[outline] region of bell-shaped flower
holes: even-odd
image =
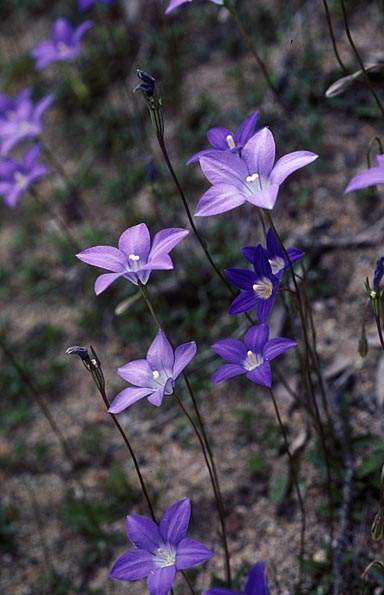
[[[78,0],[78,7],[80,11],[85,11],[87,10],[98,1],[104,4],[111,4],[115,1],[113,0]]]
[[[247,576],[242,595],[269,595],[268,584],[263,561],[259,561],[251,568]],[[204,592],[203,595],[238,595],[238,594],[230,590],[223,588],[211,588]]]
[[[3,195],[4,202],[10,207],[14,208],[23,193],[37,180],[48,173],[48,169],[45,165],[36,163],[40,152],[40,145],[32,145],[24,154],[21,162],[8,158],[0,160],[0,195]]]
[[[148,227],[142,223],[126,229],[119,239],[118,248],[103,245],[86,249],[76,255],[81,261],[113,272],[98,276],[95,285],[95,292],[97,296],[108,288],[110,284],[120,277],[124,277],[136,285],[140,284],[146,284],[150,276],[152,270],[168,270],[173,269],[173,262],[168,254],[190,231],[179,228],[170,228],[162,230],[155,235],[152,242],[152,247]]]
[[[133,385],[123,390],[116,396],[109,409],[110,413],[119,413],[137,401],[146,397],[150,403],[156,406],[161,406],[164,395],[172,395],[176,379],[193,358],[196,352],[196,345],[194,341],[179,346],[174,350],[162,330],[160,330],[148,350],[146,359],[137,360],[130,362],[118,369],[118,374],[125,380]]]
[[[188,2],[192,2],[192,0],[171,0],[165,12],[165,14],[167,14],[174,10],[176,8]],[[209,1],[218,5],[222,5],[224,4],[224,0],[209,0]]]
[[[376,155],[378,166],[363,171],[358,174],[351,179],[344,192],[344,194],[357,190],[376,185],[380,184],[384,184],[384,155]]]
[[[183,570],[204,562],[215,555],[210,549],[200,542],[185,537],[190,521],[191,508],[189,499],[184,499],[175,503],[166,511],[158,526],[152,519],[136,514],[128,515],[126,521],[126,529],[128,537],[137,548],[123,554],[113,565],[110,576],[118,580],[129,581],[141,579],[147,577],[147,587],[150,595],[167,595],[172,587],[177,570]]]
[[[254,134],[258,116],[258,110],[245,119],[235,133],[224,127],[217,127],[210,129],[207,133],[208,140],[213,148],[200,151],[195,154],[188,160],[187,164],[188,164],[198,161],[201,157],[206,156],[217,151],[223,151],[235,153],[240,153],[246,143]]]
[[[280,281],[284,272],[284,271],[289,269],[289,263],[285,254],[276,236],[271,227],[267,233],[266,239],[267,247],[264,251],[272,270],[272,272]],[[240,249],[245,259],[252,264],[254,263],[257,249],[256,246],[247,246]],[[289,259],[292,264],[302,257],[305,253],[300,250],[295,248],[288,248],[287,252]]]
[[[44,97],[35,104],[31,99],[31,89],[23,89],[14,100],[10,98],[6,109],[0,111],[0,135],[1,155],[5,155],[19,142],[25,139],[30,139],[39,136],[42,131],[42,119],[45,112],[52,103],[54,96],[50,95]],[[4,100],[4,105],[6,105],[5,96],[3,96]]]
[[[213,380],[213,384],[244,373],[248,379],[256,383],[264,386],[271,387],[272,383],[271,369],[269,362],[284,352],[296,346],[295,342],[286,338],[274,338],[269,340],[269,327],[265,324],[259,324],[251,327],[247,332],[243,342],[232,339],[224,339],[212,345],[212,349],[225,360],[230,363],[225,364],[218,369],[214,375]]]
[[[200,158],[200,166],[212,186],[203,196],[200,200],[195,213],[196,216],[207,216],[214,215],[228,211],[247,202],[259,207],[272,210],[275,204],[280,186],[290,174],[314,161],[318,156],[310,151],[298,151],[290,153],[282,157],[275,163],[275,144],[273,136],[268,128],[263,128],[248,141],[243,148],[240,156],[229,152],[213,152],[209,155]]]
[[[36,60],[35,68],[40,71],[52,62],[60,61],[71,62],[78,56],[80,40],[87,30],[93,25],[92,21],[86,21],[82,23],[77,27],[73,28],[67,19],[60,17],[53,23],[51,31],[51,39],[40,43],[33,48],[31,54]]]
[[[229,310],[230,315],[238,314],[249,310],[253,308],[257,308],[257,316],[260,322],[265,322],[269,315],[272,309],[277,291],[280,283],[279,278],[272,273],[272,269],[263,247],[260,245],[255,248],[253,262],[254,270],[239,268],[231,268],[225,270],[227,276],[232,283],[243,291],[232,303]]]

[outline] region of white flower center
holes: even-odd
[[[155,370],[151,373],[153,374],[153,377],[156,381],[159,378],[160,374],[158,370]]]
[[[248,370],[250,371],[261,365],[264,361],[262,356],[258,354],[256,354],[250,350],[247,353],[247,357],[245,361],[244,362],[244,367]]]
[[[139,256],[134,254],[130,254],[128,258],[130,259],[128,260],[137,261],[141,258]]]
[[[285,262],[283,258],[281,257],[277,257],[274,259],[269,259],[269,262],[271,266],[272,272],[274,274],[275,274],[282,270],[285,266]]]
[[[60,55],[62,56],[66,56],[69,54],[70,50],[69,46],[63,42],[61,41],[60,40],[57,44],[57,49]]]
[[[247,176],[246,180],[249,184],[250,183],[254,182],[259,179],[259,175],[258,173],[254,173],[248,176]]]
[[[232,135],[228,135],[226,138],[227,143],[230,150],[236,149],[235,148],[235,143],[234,139]]]
[[[17,187],[21,188],[26,185],[26,184],[28,181],[27,177],[21,173],[20,172],[16,172],[14,175],[14,179],[17,186]]]
[[[270,279],[269,279],[265,277],[260,279],[259,278],[258,282],[253,284],[252,288],[256,293],[259,298],[264,299],[269,299],[271,296],[273,292],[273,285]]]
[[[169,545],[167,549],[158,548],[156,552],[156,561],[158,565],[162,568],[172,566],[175,564],[176,556],[176,551]]]
[[[27,133],[31,130],[32,126],[30,122],[26,121],[22,121],[20,125],[21,132],[26,133]]]

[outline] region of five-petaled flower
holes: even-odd
[[[254,134],[258,116],[258,110],[245,119],[235,133],[224,127],[217,127],[210,129],[207,133],[208,140],[215,149],[208,149],[197,152],[188,160],[187,164],[188,164],[198,161],[201,157],[206,156],[217,151],[223,151],[236,153],[240,153],[243,147]]]
[[[272,269],[265,252],[264,248],[259,244],[254,251],[252,263],[254,267],[253,271],[241,268],[234,268],[226,269],[226,275],[232,283],[243,291],[232,303],[229,310],[230,315],[238,314],[249,310],[256,307],[258,320],[263,323],[268,317],[272,309],[277,291],[280,283],[279,278],[272,273]]]
[[[32,145],[24,154],[21,162],[8,158],[0,160],[0,194],[3,195],[4,201],[11,208],[15,207],[22,194],[37,180],[48,173],[48,169],[45,165],[36,163],[40,152],[40,145]]]
[[[274,338],[269,340],[269,327],[265,324],[259,324],[251,327],[247,332],[243,342],[233,339],[224,339],[219,341],[212,346],[213,350],[225,360],[229,362],[220,367],[213,376],[213,384],[244,373],[248,379],[256,383],[264,386],[271,387],[272,383],[271,369],[269,362],[284,352],[296,346],[295,342],[286,338]]]
[[[3,96],[0,103],[0,133],[1,155],[6,155],[19,141],[36,137],[40,135],[42,131],[42,117],[54,99],[53,95],[49,95],[44,97],[34,105],[31,99],[31,89],[24,89],[14,99]],[[1,109],[2,103],[5,109]]]
[[[136,285],[140,284],[146,284],[150,276],[152,270],[169,270],[174,268],[169,253],[190,231],[179,228],[170,228],[162,230],[155,235],[151,244],[149,232],[146,224],[142,223],[126,229],[119,239],[118,248],[103,245],[86,249],[76,255],[80,260],[88,264],[112,271],[112,273],[103,274],[98,277],[95,284],[95,292],[97,296],[119,277],[124,277]]]
[[[357,190],[372,186],[379,184],[384,184],[384,155],[376,155],[378,166],[363,171],[358,174],[351,179],[344,192],[344,194]]]
[[[118,374],[133,386],[123,389],[115,398],[109,410],[110,413],[119,413],[140,399],[147,397],[149,402],[156,406],[161,406],[164,395],[172,395],[176,379],[193,358],[196,352],[196,345],[194,341],[179,346],[174,350],[162,330],[159,330],[157,335],[148,350],[146,358],[130,362],[118,369]]]
[[[240,156],[229,152],[214,152],[200,158],[200,166],[212,186],[203,196],[200,200],[195,213],[196,216],[207,216],[219,214],[230,210],[247,202],[259,207],[272,210],[275,204],[280,186],[290,174],[314,161],[318,156],[310,151],[298,151],[290,153],[282,157],[275,163],[275,144],[273,136],[268,128],[263,128],[254,135],[244,146]]]
[[[116,579],[129,581],[141,579],[147,577],[147,585],[150,595],[167,595],[171,589],[177,570],[183,570],[206,561],[214,555],[212,551],[202,543],[185,537],[189,525],[191,510],[189,499],[184,499],[175,503],[166,511],[158,525],[149,518],[135,514],[127,516],[126,523],[126,529],[128,537],[137,548],[124,553],[113,565],[110,576]]]
[[[79,52],[79,42],[86,31],[93,25],[92,21],[86,21],[82,23],[74,29],[66,18],[59,18],[52,24],[51,35],[51,40],[42,42],[35,46],[30,54],[36,59],[35,69],[41,70],[50,63],[58,61],[70,62],[78,56]]]
[[[267,243],[267,247],[264,251],[272,270],[272,272],[280,281],[285,270],[288,270],[290,261],[291,265],[304,255],[304,252],[295,248],[288,248],[287,253],[290,260],[288,261],[281,245],[271,227],[267,233],[266,241]],[[241,249],[244,258],[252,264],[254,263],[257,246],[246,246]]]
[[[251,568],[247,576],[243,591],[243,595],[269,595],[268,584],[263,561],[259,561]],[[211,588],[204,592],[203,595],[238,595],[238,594],[230,590],[223,588]]]
[[[104,4],[111,4],[115,1],[113,0],[78,0],[78,7],[80,11],[85,11],[87,10],[94,4],[98,1]]]
[[[174,10],[176,8],[188,2],[192,2],[192,0],[171,0],[165,12],[167,14]],[[222,5],[224,4],[224,0],[211,0],[209,1],[218,5]]]

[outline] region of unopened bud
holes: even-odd
[[[358,352],[360,356],[364,358],[368,353],[369,348],[368,345],[368,341],[366,335],[365,326],[363,323],[361,327],[361,332],[358,345]]]
[[[91,373],[93,379],[99,391],[105,391],[105,381],[103,373],[101,367],[101,363],[95,351],[91,345],[90,348],[93,357],[90,356],[87,347],[74,346],[66,349],[66,354],[74,354],[79,356],[87,370]]]
[[[163,136],[164,130],[164,124],[162,108],[162,99],[158,92],[158,86],[155,78],[141,70],[137,68],[137,75],[141,82],[135,87],[134,92],[141,90],[146,100],[149,110],[152,123],[158,136]]]

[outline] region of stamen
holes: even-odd
[[[23,121],[20,126],[22,132],[26,133],[30,131],[32,127],[31,123],[27,121]]]
[[[263,278],[258,281],[258,282],[253,284],[252,288],[257,294],[259,298],[265,299],[269,299],[271,296],[273,292],[273,285],[269,278]]]
[[[264,360],[262,356],[256,354],[250,350],[247,353],[247,358],[244,363],[247,370],[251,371],[262,364]]]
[[[158,379],[160,375],[159,371],[155,370],[151,373],[153,374],[153,378],[156,380]]]
[[[226,138],[227,143],[230,150],[236,149],[235,148],[235,143],[234,139],[232,135],[228,135]]]
[[[284,259],[280,257],[276,257],[275,259],[269,259],[269,262],[271,266],[272,272],[274,274],[278,273],[280,271],[285,268],[285,263]]]
[[[157,563],[158,561],[160,567],[162,568],[172,566],[175,564],[176,556],[176,554],[171,547],[168,551],[161,548],[158,548],[156,553],[157,555]]]
[[[259,174],[258,173],[254,173],[251,175],[247,176],[246,181],[250,183],[251,183],[255,181],[259,178]]]
[[[19,172],[16,172],[14,175],[14,179],[18,187],[22,187],[26,184],[28,180],[26,176]]]
[[[68,55],[70,49],[68,46],[68,45],[61,41],[60,40],[57,44],[58,53],[64,56]]]
[[[133,261],[137,261],[141,258],[139,256],[134,254],[130,254],[128,258]]]

